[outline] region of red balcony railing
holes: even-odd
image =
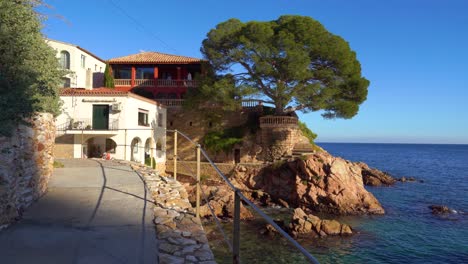
[[[197,87],[197,82],[194,80],[180,80],[154,79],[135,79],[134,82],[134,86],[137,87]],[[132,84],[132,80],[130,79],[115,79],[114,82],[115,86],[131,86]]]

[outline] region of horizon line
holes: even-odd
[[[415,143],[407,142],[340,142],[320,141],[316,141],[314,143],[320,144],[321,143],[329,144],[327,143],[341,144],[396,144],[405,145],[403,144],[410,145],[468,145],[468,143],[421,143],[413,142]]]

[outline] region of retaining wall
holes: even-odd
[[[53,152],[55,137],[55,125],[54,118],[51,114],[45,113],[37,113],[31,119],[24,120],[31,125],[19,125],[13,132],[12,137],[0,137],[0,230],[21,217],[22,212],[36,200],[46,192],[49,180],[53,171]]]

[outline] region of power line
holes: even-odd
[[[112,0],[108,0],[110,3],[124,15],[139,27],[145,32],[161,43],[167,48],[177,53],[178,53],[176,49],[171,47],[171,46],[164,41],[155,34],[133,17],[121,7],[116,3]]]

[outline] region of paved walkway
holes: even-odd
[[[74,159],[76,160],[59,160],[65,164],[65,168],[56,169],[49,185],[48,193],[27,209],[21,221],[0,232],[0,263],[5,264],[13,263],[17,264],[24,263],[74,263],[78,264],[93,263],[157,263],[157,244],[154,226],[152,222],[153,216],[151,196],[146,191],[141,178],[127,166],[109,161]]]

